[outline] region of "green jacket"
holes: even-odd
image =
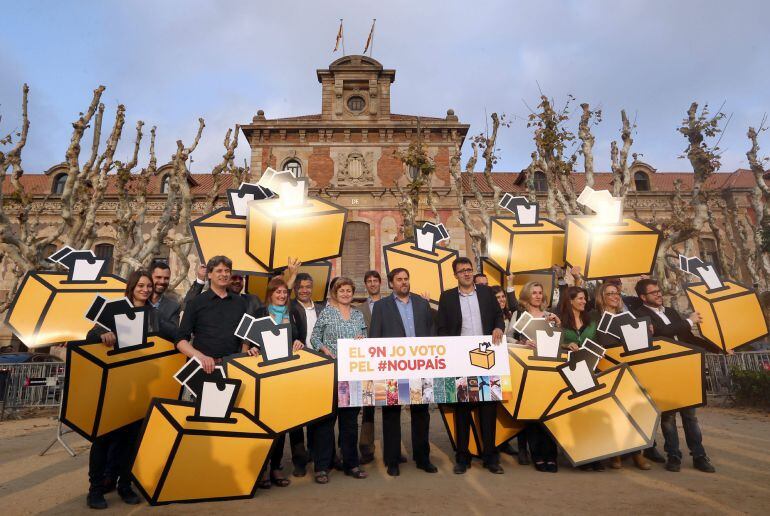
[[[587,314],[588,320],[588,325],[587,323],[579,333],[577,329],[566,328],[562,327],[563,337],[562,346],[565,350],[570,342],[577,342],[581,346],[586,339],[591,339],[592,341],[596,341],[598,319],[593,311]]]

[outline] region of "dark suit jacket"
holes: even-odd
[[[660,317],[654,311],[643,305],[633,313],[638,317],[649,317],[653,326],[653,336],[670,338],[699,347],[708,352],[720,352],[721,349],[705,340],[694,335],[691,330],[690,324],[675,310],[668,307],[664,307],[664,313],[671,323],[666,325]]]
[[[169,293],[164,293],[160,300],[157,309],[158,317],[160,325],[171,325],[178,328],[180,320],[180,316],[181,306],[176,295]]]
[[[309,335],[307,335],[308,328],[307,321],[306,311],[299,301],[294,298],[291,302],[292,310],[296,312],[298,323],[303,329],[302,338],[297,339],[305,343],[309,342]],[[320,302],[314,302],[314,308],[317,316],[320,316],[321,311],[325,308],[326,304],[325,300]]]
[[[305,324],[300,319],[297,311],[294,306],[290,305],[289,312],[290,325],[292,334],[292,342],[298,340],[305,344],[305,337],[307,330]],[[256,318],[262,318],[270,315],[267,306],[262,306],[250,313]]]
[[[372,338],[392,338],[405,337],[406,333],[397,303],[399,302],[391,295],[378,300],[374,305],[368,336]],[[426,337],[435,336],[436,333],[430,306],[421,296],[410,294],[412,305],[416,337]]]
[[[441,336],[460,336],[462,326],[462,315],[458,287],[442,292],[439,301],[437,324],[437,333]],[[483,285],[477,285],[476,290],[482,325],[482,329],[485,335],[490,335],[496,327],[504,332],[505,326],[502,310],[490,288]]]
[[[371,325],[371,320],[372,314],[369,308],[368,297],[365,301],[354,306],[362,313],[364,317],[364,321],[368,329]]]

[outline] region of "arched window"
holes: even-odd
[[[63,193],[65,185],[67,178],[67,173],[61,173],[54,177],[52,188],[52,193],[55,194],[60,195]]]
[[[112,261],[114,246],[111,244],[102,243],[95,246],[94,251],[97,258],[107,260],[107,265],[105,271],[107,273],[113,273],[113,259]]]
[[[302,167],[299,161],[295,159],[291,159],[285,163],[283,169],[291,171],[294,177],[300,178],[302,174]]]
[[[162,178],[160,186],[160,193],[163,194],[168,193],[168,189],[169,175],[167,174]]]
[[[544,173],[540,171],[535,171],[534,176],[534,187],[536,192],[546,192],[548,188],[547,179]]]
[[[650,191],[650,183],[648,175],[644,172],[639,171],[634,174],[634,179],[635,187],[636,191]]]

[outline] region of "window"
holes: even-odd
[[[160,192],[163,194],[168,193],[168,187],[169,177],[170,176],[166,175],[161,179]]]
[[[301,177],[302,171],[302,167],[299,161],[295,159],[291,159],[285,163],[283,169],[291,171],[293,175],[297,178]]]
[[[639,171],[634,174],[634,180],[636,191],[650,191],[650,184],[648,175],[644,172]]]
[[[99,244],[95,246],[94,252],[97,258],[107,260],[107,265],[105,269],[106,273],[113,273],[113,259],[112,261],[114,246],[111,244]]]
[[[722,274],[722,268],[715,240],[709,238],[705,238],[700,241],[701,255],[701,259],[712,264],[713,264],[716,273],[721,276]]]
[[[353,96],[348,99],[347,104],[349,110],[355,112],[359,112],[363,110],[365,106],[365,102],[363,98],[359,96]]]
[[[546,177],[544,173],[540,171],[535,171],[534,176],[534,188],[536,192],[546,192],[548,188],[547,181]]]
[[[409,166],[408,167],[408,174],[410,179],[413,180],[417,178],[420,174],[420,170],[417,166],[411,165]]]
[[[60,195],[63,193],[65,185],[67,178],[67,173],[61,173],[54,177],[52,188],[52,193]]]

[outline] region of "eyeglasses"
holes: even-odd
[[[465,268],[467,269],[463,269],[456,271],[456,274],[469,274],[473,273],[473,269],[469,268]]]
[[[661,290],[660,289],[656,289],[656,290],[649,291],[644,295],[656,295],[661,294]]]

